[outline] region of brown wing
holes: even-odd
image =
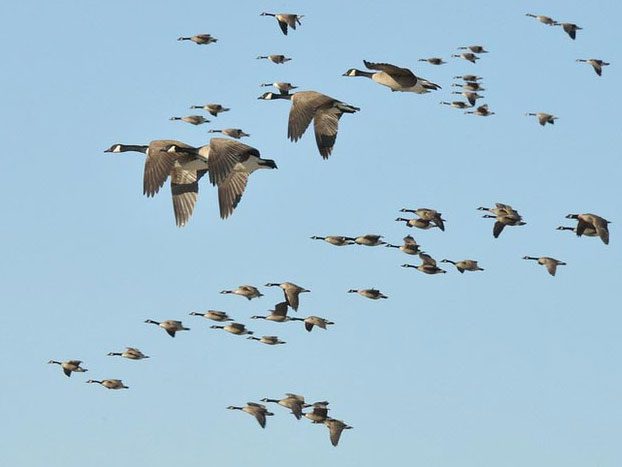
[[[143,188],[143,194],[151,197],[155,195],[164,184],[169,176],[177,160],[180,156],[180,153],[169,153],[161,150],[168,145],[174,144],[182,148],[190,146],[178,141],[172,140],[154,140],[149,145],[144,169]]]
[[[277,18],[277,21],[284,35],[287,35],[288,33],[288,23],[285,21],[281,20]]]
[[[557,267],[557,262],[556,262],[552,260],[548,260],[545,262],[545,266],[550,275],[555,276]]]
[[[262,428],[265,428],[266,424],[266,415],[264,410],[255,410],[253,414],[258,422]]]
[[[247,184],[249,174],[247,172],[235,171],[231,171],[228,176],[218,187],[220,218],[225,219],[231,215],[239,203],[244,192]]]
[[[292,141],[298,141],[302,136],[315,116],[317,109],[324,105],[328,105],[334,101],[334,99],[323,94],[313,91],[304,91],[293,94],[292,99],[292,106],[289,113],[288,130],[288,138]]]
[[[604,244],[608,245],[609,241],[609,235],[607,223],[604,219],[600,218],[596,218],[593,225],[596,230],[596,232],[602,240]]]
[[[493,227],[493,234],[494,238],[498,238],[505,226],[505,224],[501,222],[497,221],[496,221]]]
[[[391,76],[399,85],[406,87],[411,87],[417,85],[417,78],[411,70],[384,63],[373,63],[364,60],[364,63],[367,68],[373,70],[379,70],[384,72]]]
[[[342,432],[344,428],[345,427],[341,424],[331,423],[328,425],[330,432],[330,436],[331,444],[336,447],[337,446]]]
[[[171,188],[174,212],[177,226],[182,227],[186,224],[192,215],[198,194],[198,179],[206,172],[202,170],[199,176],[196,171],[190,171],[179,168],[174,168],[171,174]]]
[[[296,311],[298,310],[299,302],[299,292],[291,290],[284,290],[285,299],[287,303],[292,309]]]
[[[304,323],[305,329],[309,332],[311,332],[314,326],[314,324],[310,322],[305,321]]]
[[[210,184],[217,185],[225,181],[229,174],[237,163],[246,160],[251,154],[260,158],[260,152],[256,149],[240,142],[224,138],[212,138],[209,144],[209,162],[208,160]]]
[[[274,310],[272,314],[285,317],[287,314],[288,305],[287,302],[281,302],[277,304],[276,304]]]
[[[338,127],[338,121],[341,115],[341,113],[336,109],[331,109],[325,110],[319,110],[314,117],[314,129],[317,146],[320,153],[323,158],[326,159],[330,156],[337,137]]]

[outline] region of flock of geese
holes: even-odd
[[[259,150],[237,140],[252,136],[239,128],[209,129],[226,137],[214,137],[205,145],[197,147],[176,140],[164,139],[151,141],[147,144],[113,144],[104,152],[113,153],[136,152],[145,154],[143,181],[143,195],[154,197],[166,182],[170,182],[176,224],[180,227],[186,225],[192,215],[199,191],[199,181],[206,175],[211,185],[217,188],[221,219],[229,217],[237,207],[245,191],[250,175],[261,169],[278,169],[274,160],[261,157]],[[353,114],[359,111],[357,107],[314,90],[294,91],[299,87],[287,82],[273,82],[259,85],[275,87],[276,92],[264,92],[258,99],[291,101],[286,137],[293,142],[300,140],[313,121],[313,130],[319,154],[325,160],[331,156],[336,142],[339,121],[343,114]],[[429,275],[447,273],[437,263],[452,264],[460,273],[485,271],[474,259],[451,260],[443,259],[438,262],[420,246],[412,235],[405,235],[402,244],[386,243],[382,235],[367,234],[356,236],[327,235],[310,237],[337,246],[358,245],[372,247],[384,245],[420,259],[420,264],[402,264],[403,268],[412,268]],[[364,77],[395,92],[425,94],[441,90],[440,85],[416,75],[408,68],[385,63],[363,60],[364,70],[350,68],[342,75],[346,77]],[[287,393],[283,399],[264,398],[260,402],[277,404],[288,409],[299,420],[305,417],[315,424],[325,424],[329,430],[331,443],[336,447],[343,431],[353,428],[343,421],[328,416],[328,401],[307,403],[302,395]],[[300,295],[311,291],[291,282],[264,284],[282,289],[284,297],[267,315],[254,315],[249,318],[279,323],[300,321],[310,333],[315,327],[325,330],[335,322],[319,316],[295,317],[287,315],[289,310],[299,311]],[[462,88],[452,93],[463,96],[465,101],[440,102],[477,116],[493,115],[487,104],[476,106],[484,90],[481,77],[472,73],[453,77],[460,81],[451,86]],[[189,313],[217,323],[209,327],[271,346],[278,346],[287,343],[275,335],[257,336],[242,323],[236,322],[224,311],[209,310]],[[577,221],[576,226],[560,226],[557,230],[572,231],[578,236],[599,237],[605,245],[609,243],[608,220],[596,214],[584,213],[565,216]],[[525,226],[523,218],[511,205],[498,203],[493,207],[480,207],[484,218],[494,219],[493,236],[497,239],[506,227]],[[445,220],[441,212],[428,208],[404,209],[400,212],[415,215],[394,219],[409,228],[445,230]],[[262,12],[261,16],[274,17],[284,36],[299,26],[304,15]],[[248,402],[245,406],[229,406],[228,409],[242,411],[253,416],[263,429],[266,425],[266,417],[275,415],[259,402]],[[458,47],[459,52],[450,56],[475,64],[487,51],[482,44]],[[581,27],[573,23],[558,22],[547,16],[527,14],[545,25],[559,26],[574,40]],[[156,325],[174,338],[178,332],[190,330],[178,320],[156,321],[148,318],[144,323]],[[221,290],[221,294],[232,294],[251,300],[264,296],[257,286],[241,285],[235,289]],[[80,360],[49,360],[50,364],[58,364],[66,376],[87,371]],[[525,260],[535,261],[546,268],[553,277],[558,267],[567,263],[548,256],[524,256]],[[198,45],[216,44],[219,40],[208,33],[199,35],[179,37],[178,41],[190,41]],[[373,300],[389,299],[386,295],[374,287],[346,291]],[[207,112],[214,118],[231,109],[220,104],[210,103],[189,107]],[[129,347],[122,351],[107,354],[133,360],[150,358],[137,348]],[[97,383],[110,390],[129,389],[120,379],[90,380],[86,383]],[[201,114],[170,118],[194,125],[211,122]],[[529,112],[542,126],[554,123],[557,117],[545,112]],[[608,63],[600,59],[576,59],[591,64],[599,77]],[[292,58],[277,54],[256,57],[277,64],[284,64]],[[418,60],[436,66],[447,63],[442,57],[429,57]]]

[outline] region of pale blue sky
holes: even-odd
[[[3,373],[3,464],[15,466],[192,465],[350,466],[409,465],[432,467],[619,466],[621,405],[619,275],[620,172],[620,5],[616,2],[408,2],[404,1],[178,2],[23,1],[2,3],[2,113],[5,180],[2,277]],[[152,200],[142,196],[143,155],[102,153],[113,143],[143,144],[153,139],[173,138],[197,145],[208,142],[208,128],[240,127],[253,136],[245,140],[279,165],[279,170],[253,174],[245,196],[231,219],[220,221],[215,191],[204,179],[194,216],[186,228],[175,228],[168,186]],[[310,131],[296,145],[286,139],[288,103],[259,101],[260,83],[279,80],[322,92],[362,108],[358,114],[344,116],[332,158],[322,161]],[[477,258],[485,272],[429,276],[398,266],[413,259],[388,248],[335,247],[308,239],[312,235],[381,233],[394,243],[410,232],[434,258]],[[330,400],[333,415],[354,426],[333,449],[326,428],[297,420],[276,405],[264,431],[247,415],[224,408],[289,392],[304,393],[309,400]],[[327,331],[306,332],[298,323],[275,324],[248,320],[281,300],[280,289],[262,288],[265,297],[250,301],[217,293],[244,283],[259,284],[291,280],[313,291],[302,297],[298,316],[320,315],[337,323]],[[444,88],[428,95],[394,93],[363,78],[341,77],[349,67],[363,68],[362,59],[404,65]],[[497,115],[479,119],[437,103],[451,97],[451,76],[470,72],[484,76],[486,101]],[[208,328],[211,323],[187,313],[211,308],[226,311],[261,335],[278,334],[288,345],[270,347]],[[554,230],[569,212],[595,212],[611,220],[611,245]],[[394,221],[402,207],[434,207],[447,218],[446,231],[413,231]],[[492,222],[475,209],[498,201],[513,204],[528,222],[492,238]],[[205,102],[220,102],[233,110],[200,127],[167,120]],[[283,37],[274,19],[259,17],[260,11],[289,11],[305,14],[299,29]],[[527,11],[582,25],[574,42],[564,32],[523,16]],[[475,65],[449,57],[458,46],[482,43],[490,51]],[[143,320],[182,319],[192,330],[173,339]],[[567,262],[555,278],[521,257],[549,255]],[[90,372],[67,378],[47,360],[81,358]],[[378,287],[391,298],[378,303],[345,293],[349,288]],[[88,378],[121,378],[131,389],[117,392],[83,383]],[[105,356],[130,344],[153,358],[137,362]],[[220,42],[204,47],[175,39],[197,33],[212,33]],[[601,77],[574,59],[592,57],[611,61]],[[524,112],[547,111],[560,117],[554,126],[541,127]],[[255,59],[256,55],[283,52],[294,59],[281,66]],[[439,55],[451,62],[438,68],[416,60]]]

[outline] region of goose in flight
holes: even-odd
[[[579,222],[576,227],[576,236],[589,235],[588,231],[593,228],[604,244],[608,245],[609,241],[609,237],[608,224],[611,222],[596,214],[585,213],[583,214],[569,214],[565,217],[571,219],[575,219]]]
[[[274,414],[268,411],[264,405],[252,402],[247,402],[247,405],[243,407],[235,406],[230,406],[226,409],[235,410],[240,410],[250,415],[254,416],[262,428],[265,428],[266,424],[266,416],[273,416]]]
[[[565,265],[568,263],[549,257],[538,257],[524,256],[523,259],[528,260],[532,260],[537,261],[538,264],[545,266],[548,272],[551,276],[555,276],[557,267],[559,265]]]
[[[410,69],[398,67],[394,65],[385,63],[374,63],[364,60],[364,64],[369,70],[378,70],[374,72],[362,71],[354,68],[350,69],[343,74],[343,76],[354,77],[360,76],[369,78],[377,83],[388,87],[394,92],[413,92],[419,94],[424,94],[434,90],[441,89],[441,86],[424,79],[416,76]]]
[[[288,27],[296,31],[296,25],[301,25],[300,19],[304,17],[304,15],[295,14],[287,13],[276,13],[262,12],[259,16],[269,16],[274,17],[277,21],[280,28],[284,35],[288,35]]]
[[[210,113],[212,116],[217,117],[219,113],[228,111],[231,109],[223,107],[221,104],[211,104],[197,105],[193,105],[189,108],[192,109],[201,109],[206,111]]]
[[[600,76],[602,75],[602,67],[610,65],[611,64],[600,59],[596,59],[590,58],[592,59],[578,59],[575,61],[583,63],[589,63],[593,68],[597,75]]]
[[[191,41],[198,45],[205,45],[219,41],[210,34],[199,34],[191,36],[183,37],[179,37],[177,41]]]
[[[535,113],[531,112],[524,115],[529,116],[533,116],[537,117],[538,121],[541,126],[545,126],[547,123],[550,124],[554,124],[555,120],[559,118],[551,114],[543,112],[537,112]]]

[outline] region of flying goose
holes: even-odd
[[[587,226],[584,231],[582,235],[591,237],[595,237],[598,236],[597,232],[595,228],[591,226]],[[576,235],[577,231],[577,227],[560,226],[556,228],[556,230],[569,231],[573,231]]]
[[[467,82],[476,82],[479,80],[483,79],[484,78],[475,75],[469,74],[464,75],[454,76],[453,79],[461,79]]]
[[[410,264],[403,264],[402,267],[407,268],[413,268],[417,269],[422,272],[428,274],[433,274],[446,273],[446,271],[439,268],[435,260],[429,255],[420,251],[419,257],[423,262],[418,266]]]
[[[269,402],[276,403],[281,406],[290,409],[292,414],[299,420],[303,417],[302,409],[310,406],[310,404],[306,404],[304,396],[299,395],[290,393],[286,393],[285,398],[281,399],[277,399],[265,398],[261,399],[262,402]]]
[[[550,124],[554,124],[555,120],[559,118],[551,114],[542,112],[538,112],[536,113],[525,113],[526,116],[533,116],[537,117],[538,121],[541,126],[545,126],[547,123]]]
[[[589,63],[593,68],[597,75],[600,76],[602,75],[602,67],[610,65],[610,63],[606,62],[605,62],[601,59],[596,59],[590,58],[592,59],[577,59],[576,61],[578,62]]]
[[[244,407],[230,406],[226,409],[235,410],[240,410],[255,417],[258,422],[263,429],[266,425],[266,416],[273,416],[274,414],[268,411],[264,405],[252,402],[247,402],[247,405]]]
[[[383,299],[389,298],[377,289],[373,288],[370,289],[351,289],[346,293],[356,293],[366,298],[374,300]]]
[[[477,55],[471,52],[462,52],[464,53],[456,54],[452,54],[451,57],[461,58],[475,64],[477,59],[478,60],[481,58],[477,56]]]
[[[219,40],[209,34],[200,34],[196,35],[187,37],[179,37],[177,41],[191,41],[198,45],[206,45],[211,43],[215,43]]]
[[[279,323],[289,321],[304,321],[304,318],[296,318],[287,316],[288,307],[288,303],[285,301],[276,304],[274,310],[269,310],[270,314],[266,316],[262,316],[258,315],[251,316],[251,319],[262,319]]]
[[[314,325],[322,329],[326,330],[328,325],[334,325],[335,323],[324,318],[316,316],[309,316],[303,319],[305,328],[308,332],[312,332]]]
[[[226,108],[224,107],[220,104],[205,104],[203,105],[193,105],[189,108],[192,109],[202,109],[210,113],[212,116],[217,117],[219,113],[225,112],[230,110],[230,108]]]
[[[210,328],[215,329],[222,329],[232,334],[237,335],[252,335],[255,333],[246,329],[244,324],[234,322],[224,326],[218,325],[211,325]]]
[[[181,321],[173,320],[167,320],[160,322],[155,321],[150,319],[146,319],[145,323],[157,325],[166,331],[171,337],[175,337],[176,332],[181,331],[190,330],[190,328],[184,327]]]
[[[585,213],[583,214],[569,214],[565,217],[571,219],[576,219],[578,222],[576,229],[577,236],[585,235],[588,228],[593,228],[605,245],[609,245],[609,237],[608,224],[611,222],[596,214]]]
[[[542,23],[550,26],[557,25],[558,23],[550,17],[542,15],[536,15],[528,13],[525,15],[536,19]]]
[[[579,30],[584,29],[573,23],[555,23],[554,25],[558,26],[562,26],[563,30],[568,34],[571,39],[575,40],[576,38],[576,32]]]
[[[297,89],[298,87],[291,84],[292,83],[286,82],[282,82],[276,81],[278,82],[270,83],[264,83],[259,86],[263,87],[267,87],[272,86],[278,90],[282,94],[287,94],[294,89]]]
[[[418,59],[418,61],[423,62],[427,62],[433,65],[440,65],[448,63],[446,62],[441,58],[437,57],[431,57],[429,58],[424,58]]]
[[[490,111],[487,104],[483,104],[474,110],[465,111],[464,113],[467,114],[471,114],[484,117],[488,116],[493,115],[496,113],[491,111]]]
[[[85,382],[88,383],[97,383],[103,386],[108,389],[117,390],[130,388],[123,384],[122,380],[118,379],[91,380],[90,379]]]
[[[439,226],[430,221],[420,218],[407,219],[407,218],[398,217],[394,221],[400,221],[405,222],[407,227],[414,227],[425,230]]]
[[[523,259],[528,260],[534,260],[538,262],[538,264],[545,266],[550,275],[555,276],[557,267],[559,265],[565,265],[568,263],[549,257],[538,257],[524,256]]]
[[[509,205],[501,203],[495,203],[495,208],[480,207],[476,208],[481,211],[486,211],[492,213],[496,215],[507,215],[511,216],[520,217],[517,211]]]
[[[502,214],[500,215],[485,215],[481,217],[486,218],[494,218],[496,221],[493,227],[493,234],[494,238],[498,238],[505,226],[521,226],[526,224],[522,219],[521,215]]]
[[[235,289],[229,290],[223,290],[219,293],[224,294],[232,294],[244,297],[250,300],[254,298],[258,298],[264,296],[255,286],[249,285],[241,285]]]
[[[470,91],[453,91],[452,94],[456,94],[461,95],[467,99],[467,101],[472,105],[470,106],[475,106],[476,103],[478,99],[484,98],[486,96],[481,95],[476,92]]]
[[[374,63],[364,60],[365,66],[371,70],[379,70],[374,72],[367,72],[352,68],[345,72],[342,76],[355,77],[360,76],[369,78],[377,83],[388,87],[394,92],[413,92],[419,94],[427,93],[433,90],[441,89],[440,86],[422,78],[416,76],[410,69],[398,67],[387,63]]]
[[[331,444],[336,447],[338,445],[342,431],[348,429],[352,429],[353,427],[348,425],[342,421],[328,417],[323,423],[329,428]]]
[[[213,310],[209,310],[203,313],[199,312],[190,312],[189,315],[194,316],[201,316],[207,319],[219,322],[224,322],[233,321],[233,319],[229,317],[227,313],[220,311]]]
[[[250,336],[246,338],[248,339],[258,341],[264,344],[271,345],[286,344],[286,342],[281,340],[276,336],[263,336],[260,338],[252,336]]]
[[[284,35],[288,35],[288,27],[289,27],[295,30],[297,25],[301,25],[300,19],[304,17],[304,15],[284,13],[276,13],[262,12],[259,16],[269,16],[273,17],[277,20],[278,24]]]
[[[462,84],[458,84],[456,83],[452,84],[452,87],[460,87],[465,90],[472,91],[485,91],[485,87],[484,89],[481,84],[477,82],[476,82],[467,81]]]
[[[212,133],[221,133],[233,138],[238,139],[242,138],[243,137],[249,137],[252,135],[245,133],[242,129],[236,128],[228,128],[224,129],[211,129],[207,132]]]
[[[323,237],[317,236],[312,236],[311,239],[318,240],[322,240],[330,244],[337,246],[351,245],[354,244],[354,240],[352,238],[343,236],[327,236]]]
[[[138,360],[145,359],[150,357],[142,353],[139,349],[131,347],[127,347],[123,352],[110,352],[106,355],[111,356],[121,356],[128,359],[133,360]]]
[[[311,412],[303,413],[304,417],[310,420],[313,424],[323,423],[328,417],[328,402],[324,401],[325,402],[317,402],[312,405],[313,408]]]
[[[444,224],[445,219],[442,219],[442,213],[439,212],[433,209],[426,208],[422,208],[412,209],[402,208],[399,212],[407,212],[416,214],[420,218],[426,221],[431,221],[434,225],[438,226],[441,231],[445,231]]]
[[[190,116],[178,117],[170,117],[170,119],[168,120],[175,121],[183,121],[187,123],[189,123],[196,126],[196,125],[200,125],[204,123],[210,122],[211,121],[207,119],[202,116],[198,115],[188,115]]]
[[[339,120],[344,113],[355,113],[361,109],[315,91],[300,91],[293,94],[276,94],[268,91],[258,98],[263,100],[288,99],[293,102],[289,113],[288,128],[288,138],[294,142],[299,141],[313,119],[316,143],[321,156],[326,160],[331,154],[337,137]]]
[[[55,364],[59,365],[62,369],[63,373],[68,377],[70,377],[72,372],[84,372],[89,371],[81,366],[82,361],[78,360],[72,360],[62,361],[50,360],[47,364]]]
[[[286,304],[296,311],[297,311],[299,306],[299,294],[304,293],[310,292],[310,290],[306,289],[295,284],[290,282],[285,282],[281,283],[268,283],[264,286],[271,287],[279,287],[283,290]]]
[[[402,245],[397,245],[387,244],[384,246],[398,249],[406,254],[413,255],[419,253],[420,248],[416,241],[411,235],[408,235],[403,238],[404,244]]]
[[[292,60],[293,59],[285,56],[286,55],[278,54],[269,54],[271,55],[263,56],[258,56],[257,59],[266,59],[276,64],[283,64],[288,61]]]
[[[483,46],[479,45],[473,45],[469,46],[463,46],[456,48],[459,50],[468,50],[473,53],[479,54],[484,53],[488,53],[488,52]]]
[[[359,245],[367,246],[371,247],[386,244],[386,242],[382,240],[383,236],[374,234],[368,234],[359,236],[353,238],[354,242]]]
[[[469,105],[471,104],[461,101],[455,101],[449,102],[445,101],[441,101],[440,104],[445,105],[446,105],[459,109],[465,109],[473,106]]]
[[[453,264],[457,268],[460,273],[464,273],[464,271],[484,271],[484,269],[479,266],[477,261],[468,259],[459,261],[456,262],[448,259],[444,259],[439,262],[445,263],[449,263]]]

